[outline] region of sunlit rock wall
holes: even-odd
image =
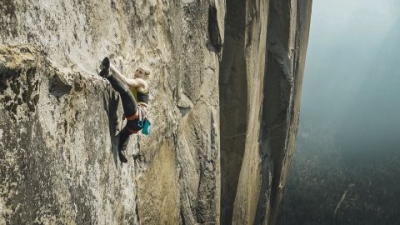
[[[218,92],[219,54],[223,35],[218,30],[222,30],[225,12],[225,2],[174,1],[74,0],[23,0],[9,1],[1,1],[0,14],[0,136],[0,224],[177,224],[214,223],[219,220],[219,119]],[[150,109],[150,115],[153,126],[151,136],[132,136],[126,153],[129,163],[122,165],[118,160],[115,134],[122,124],[122,109],[118,95],[111,88],[107,81],[97,75],[100,60],[106,55],[110,56],[121,72],[129,76],[137,65],[144,64],[152,69]]]
[[[304,62],[307,45],[311,1],[259,1],[255,0],[241,1],[175,1],[153,0],[147,1],[107,0],[52,0],[4,0],[0,7],[0,153],[0,224],[257,224],[271,224],[276,214],[295,142]],[[150,117],[153,125],[151,136],[133,135],[126,153],[129,162],[122,165],[118,159],[116,134],[123,124],[121,103],[117,93],[113,91],[108,82],[97,75],[99,63],[104,56],[110,56],[113,62],[122,73],[130,76],[135,67],[143,64],[153,69],[150,84]]]

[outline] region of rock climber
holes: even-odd
[[[147,112],[149,100],[149,86],[147,82],[150,77],[150,70],[143,66],[139,66],[135,71],[132,78],[126,77],[117,70],[110,62],[109,58],[105,57],[102,62],[100,67],[101,69],[100,76],[107,79],[110,83],[114,90],[118,92],[121,98],[125,117],[127,120],[125,127],[119,132],[118,137],[119,135],[118,151],[121,162],[126,163],[127,159],[122,152],[125,151],[128,144],[130,135],[139,132],[143,127],[143,122],[147,117]]]

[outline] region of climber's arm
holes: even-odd
[[[112,65],[110,67],[111,72],[118,78],[126,84],[131,87],[140,88],[147,88],[147,86],[144,80],[140,79],[136,79],[128,78],[126,77],[122,74]]]
[[[125,78],[126,80],[126,84],[131,87],[140,88],[145,88],[147,87],[144,81],[145,80],[143,80],[139,78],[133,79],[129,78]]]
[[[127,78],[122,74],[112,65],[110,65],[110,69],[114,76],[115,76],[126,84],[127,84]]]

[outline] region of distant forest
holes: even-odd
[[[398,0],[388,0],[376,1],[368,0],[350,1],[340,0],[334,1],[322,0],[313,2],[313,13],[311,21],[310,37],[304,77],[299,129],[297,137],[297,145],[279,215],[277,225],[400,225],[400,99],[399,95],[400,79],[400,4]]]
[[[321,125],[317,128],[303,123],[298,134],[298,142],[288,181],[278,217],[278,225],[396,225],[400,223],[400,150],[389,152],[378,148],[374,151],[364,152],[360,149],[356,149],[352,152],[342,150],[335,141],[334,124]],[[359,153],[360,157],[355,157],[354,152]]]

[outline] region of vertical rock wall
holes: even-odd
[[[220,83],[221,120],[221,174],[222,178],[221,207],[221,224],[274,224],[295,144],[301,95],[301,89],[311,12],[312,1],[300,1],[294,0],[280,1],[276,0],[264,1],[249,0],[227,2],[227,14],[223,60],[221,64]]]
[[[187,0],[183,1],[150,0],[145,1],[111,0],[25,0],[5,1],[0,6],[0,184],[0,224],[272,224],[278,208],[294,145],[298,118],[302,76],[308,37],[311,1],[212,0],[208,1]],[[153,126],[151,136],[132,135],[127,153],[129,163],[121,164],[118,159],[116,134],[123,124],[122,109],[118,94],[111,88],[108,82],[97,75],[99,62],[107,54],[122,73],[130,76],[135,67],[144,64],[152,69],[150,104],[150,115]]]
[[[221,66],[220,81],[221,119],[221,151],[222,193],[221,224],[228,224],[252,224],[254,219],[252,213],[256,211],[260,181],[260,177],[256,175],[260,170],[258,162],[260,156],[253,151],[259,149],[259,139],[261,112],[260,108],[262,104],[266,46],[266,38],[268,23],[268,1],[255,1],[232,1],[227,3],[227,13],[224,52]]]
[[[300,111],[300,105],[303,75],[307,49],[311,15],[312,4],[312,0],[306,1],[289,1],[283,2],[273,1],[271,5],[269,31],[267,40],[268,44],[267,67],[264,93],[263,116],[261,151],[267,155],[271,153],[270,157],[272,160],[270,174],[272,175],[271,186],[271,197],[269,205],[271,211],[269,217],[270,223],[274,225],[283,193],[292,157],[294,152]]]
[[[0,72],[0,181],[0,223],[19,224],[41,223],[50,224],[209,224],[219,220],[219,105],[218,93],[219,53],[222,37],[218,30],[223,30],[224,8],[225,2],[174,1],[78,0],[18,0],[2,2],[0,8]],[[132,136],[127,153],[129,163],[122,166],[118,159],[115,134],[122,125],[122,111],[119,97],[111,88],[107,81],[97,75],[100,60],[108,54],[122,73],[130,76],[135,67],[144,64],[152,69],[150,112],[153,128],[151,136]]]

